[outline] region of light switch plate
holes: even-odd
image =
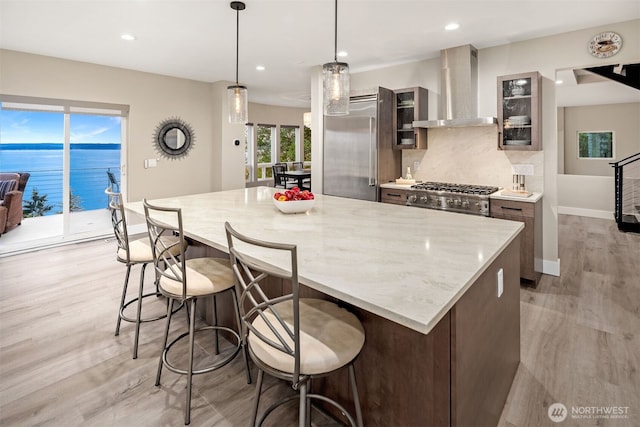
[[[497,297],[499,298],[502,296],[504,288],[503,275],[503,270],[502,268],[498,270],[497,275]]]
[[[534,166],[531,164],[516,164],[512,165],[512,174],[517,175],[533,175],[534,173]]]

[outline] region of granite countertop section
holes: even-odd
[[[398,184],[390,182],[386,183],[380,184],[381,189],[382,188],[397,189],[406,190],[410,190],[411,188],[411,184]]]
[[[224,224],[226,220],[241,233],[263,240],[291,243],[298,245],[299,280],[305,285],[417,331],[427,334],[524,227],[522,223],[479,216],[452,213],[428,209],[410,209],[390,204],[319,195],[312,210],[305,214],[283,214],[273,205],[272,196],[276,190],[267,186],[154,200],[149,200],[152,204],[182,208],[184,233],[189,237],[228,253]],[[144,215],[142,201],[125,205],[129,211]],[[284,265],[278,260],[266,256],[265,261],[277,266]]]
[[[543,195],[542,193],[533,192],[530,196],[526,197],[507,195],[503,195],[503,190],[490,195],[490,199],[505,200],[525,202],[534,203],[541,199]]]

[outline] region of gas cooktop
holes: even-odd
[[[412,185],[410,189],[417,190],[440,191],[444,192],[468,194],[489,195],[499,190],[498,187],[464,184],[460,184],[436,182],[425,182],[418,184]]]
[[[499,190],[499,187],[476,185],[435,182],[425,182],[418,184],[412,185],[407,197],[407,205],[410,206],[464,213],[479,215],[489,216],[489,195]]]

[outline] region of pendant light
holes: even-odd
[[[324,114],[328,116],[334,116],[347,115],[349,112],[349,94],[350,90],[349,71],[349,67],[347,63],[337,61],[337,0],[335,0],[335,17],[334,36],[335,40],[334,61],[323,65],[323,100]]]
[[[227,87],[227,93],[229,113],[229,123],[234,124],[246,124],[248,121],[248,96],[247,87],[238,84],[238,67],[239,45],[239,11],[246,8],[245,3],[238,1],[234,1],[230,3],[230,7],[236,11],[236,27],[237,31],[236,36],[236,84]]]

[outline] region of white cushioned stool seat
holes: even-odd
[[[129,253],[131,262],[140,263],[144,262],[149,263],[153,262],[153,255],[149,240],[147,237],[129,242]],[[179,238],[175,235],[170,237],[162,237],[167,247],[179,242]],[[123,248],[119,248],[117,254],[118,259],[126,263],[126,250]],[[171,247],[170,252],[175,256],[180,255],[180,249],[179,245]]]
[[[365,335],[362,325],[355,315],[329,301],[316,299],[299,299],[300,319],[300,374],[310,375],[330,372],[340,368],[351,362],[359,353],[364,345]],[[294,372],[294,358],[276,349],[249,333],[248,342],[253,354],[268,365],[283,372]],[[288,325],[293,329],[293,306],[292,301],[286,301],[273,306]],[[257,330],[267,337],[276,341],[276,337],[266,324],[262,317],[257,317],[252,323]],[[273,324],[282,336],[288,336],[271,312],[265,311],[265,316],[270,317]],[[288,339],[289,345],[294,346],[293,340]]]
[[[190,259],[186,261],[187,294],[193,296],[201,296],[221,292],[234,287],[234,276],[228,259],[207,257]],[[162,275],[160,282],[160,286],[165,292],[175,295],[182,295],[183,289],[183,285],[181,281],[176,281]],[[168,268],[165,272],[171,272]]]

